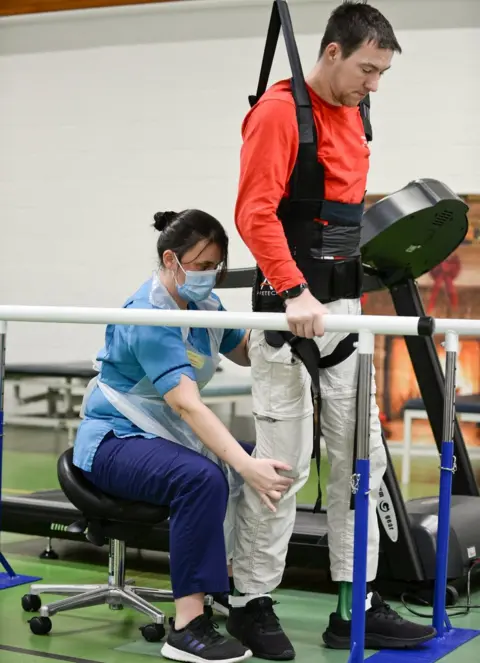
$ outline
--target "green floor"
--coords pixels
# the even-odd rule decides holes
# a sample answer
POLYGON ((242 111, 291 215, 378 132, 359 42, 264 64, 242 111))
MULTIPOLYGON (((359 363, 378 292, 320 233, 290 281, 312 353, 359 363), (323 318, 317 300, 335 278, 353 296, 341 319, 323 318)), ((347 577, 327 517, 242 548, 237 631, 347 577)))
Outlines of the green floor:
MULTIPOLYGON (((0 663, 9 663, 65 661, 84 663, 147 663, 151 657, 160 657, 160 644, 145 643, 137 628, 149 620, 128 609, 120 612, 110 611, 106 605, 57 615, 52 618, 53 630, 49 636, 33 636, 28 625, 29 616, 21 610, 20 600, 28 585, 0 591, 0 663)), ((283 586, 276 594, 278 613, 297 650, 297 660, 319 663, 345 663, 348 659, 348 652, 338 652, 325 649, 321 636, 335 602, 335 596, 321 591, 326 588, 313 572, 292 570, 287 572, 283 586)), ((46 583, 105 583, 107 575, 107 551, 85 544, 54 542, 54 547, 60 555, 60 560, 39 560, 38 555, 44 547, 45 541, 4 532, 2 536, 2 550, 17 573, 40 576, 46 583)), ((25 430, 21 431, 7 430, 5 440, 3 484, 5 494, 19 494, 58 487, 56 476, 56 458, 66 444, 62 436, 52 437, 52 432, 25 430)), ((169 587, 168 562, 163 555, 130 551, 126 562, 131 575, 143 586, 169 587)), ((414 459, 413 482, 406 497, 436 494, 439 462, 435 459, 424 461, 414 459)), ((474 663, 480 659, 480 636, 441 660, 474 663)), ((468 616, 452 618, 453 625, 460 628, 480 628, 480 611, 475 609, 468 616)), ((299 498, 301 502, 312 502, 316 495, 316 479, 314 472, 299 498)), ((407 663, 418 663, 414 653, 405 653, 401 659, 407 663)), ((473 604, 480 604, 480 591, 473 596, 473 604)), ((172 615, 172 604, 164 604, 167 615, 172 615)), ((321 481, 325 483, 327 468, 324 462, 321 481)), ((407 610, 399 606, 399 611, 407 617, 407 610)), ((223 626, 223 617, 216 620, 223 626)))

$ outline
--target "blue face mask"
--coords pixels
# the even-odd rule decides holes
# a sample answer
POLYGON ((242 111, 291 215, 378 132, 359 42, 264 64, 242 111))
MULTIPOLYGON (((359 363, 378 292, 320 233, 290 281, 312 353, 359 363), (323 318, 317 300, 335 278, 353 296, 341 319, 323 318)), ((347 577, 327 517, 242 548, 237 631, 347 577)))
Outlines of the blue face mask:
POLYGON ((210 295, 216 283, 218 272, 217 270, 194 271, 188 270, 184 270, 177 258, 177 261, 180 267, 185 274, 185 282, 181 285, 177 283, 177 289, 178 293, 184 300, 194 302, 200 302, 206 300, 210 295))

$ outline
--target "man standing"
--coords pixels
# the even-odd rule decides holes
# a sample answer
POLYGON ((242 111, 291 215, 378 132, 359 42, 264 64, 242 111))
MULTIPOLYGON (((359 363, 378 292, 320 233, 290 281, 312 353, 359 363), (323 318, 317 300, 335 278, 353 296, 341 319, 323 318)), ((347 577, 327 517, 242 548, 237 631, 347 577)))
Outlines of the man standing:
MULTIPOLYGON (((391 25, 379 11, 366 3, 347 1, 331 13, 322 42, 318 61, 305 81, 314 119, 314 152, 300 138, 302 117, 297 108, 293 82, 286 80, 274 84, 252 108, 243 122, 240 183, 236 208, 236 227, 257 262, 258 276, 254 298, 256 310, 285 311, 293 337, 314 339, 322 357, 329 358, 348 334, 324 333, 323 316, 329 313, 359 315, 362 275, 359 243, 370 153, 358 104, 378 87, 380 78, 390 67, 394 53, 402 53, 391 25)), ((227 629, 253 651, 255 657, 287 661, 296 655, 274 612, 270 592, 280 585, 296 512, 296 495, 308 478, 312 451, 313 423, 309 373, 287 342, 272 343, 264 332, 253 330, 250 344, 257 457, 276 457, 292 466, 294 482, 279 502, 275 513, 267 511, 253 490, 246 485, 237 508, 236 545, 233 567, 236 595, 232 597, 227 629)), ((351 508, 351 478, 354 448, 358 354, 351 343, 338 362, 320 371, 321 425, 331 469, 328 486, 328 530, 331 576, 339 585, 339 604, 323 636, 326 646, 344 649, 350 648, 351 590, 353 568, 354 512, 351 508)), ((435 629, 403 620, 373 591, 366 599, 366 648, 413 647, 434 637, 435 629)), ((367 581, 372 583, 377 573, 379 538, 376 510, 378 491, 387 465, 373 384, 371 408, 370 449, 371 465, 367 581)))

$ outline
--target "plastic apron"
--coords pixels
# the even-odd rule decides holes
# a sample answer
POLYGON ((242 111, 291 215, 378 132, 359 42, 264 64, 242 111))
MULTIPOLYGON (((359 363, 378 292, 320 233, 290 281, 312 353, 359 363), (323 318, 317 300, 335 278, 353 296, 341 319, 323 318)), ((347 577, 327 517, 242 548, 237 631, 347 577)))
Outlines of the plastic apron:
MULTIPOLYGON (((160 396, 149 379, 145 377, 128 392, 120 392, 105 384, 98 375, 88 384, 83 400, 81 414, 83 416, 85 405, 91 392, 97 385, 112 406, 142 431, 163 438, 191 449, 202 455, 207 457, 220 466, 227 478, 229 486, 229 502, 224 527, 228 561, 232 558, 236 502, 244 480, 239 475, 207 448, 188 425, 168 405, 160 396)), ((223 336, 223 329, 208 330, 210 343, 210 356, 202 354, 188 342, 189 327, 181 328, 182 337, 187 349, 187 354, 194 370, 199 390, 203 388, 212 378, 220 361, 219 349, 223 336)), ((173 309, 179 307, 154 273, 150 295, 150 301, 157 309, 173 309)), ((204 310, 218 310, 218 301, 211 297, 197 304, 198 308, 204 310)), ((95 369, 101 371, 101 362, 95 362, 95 369)))

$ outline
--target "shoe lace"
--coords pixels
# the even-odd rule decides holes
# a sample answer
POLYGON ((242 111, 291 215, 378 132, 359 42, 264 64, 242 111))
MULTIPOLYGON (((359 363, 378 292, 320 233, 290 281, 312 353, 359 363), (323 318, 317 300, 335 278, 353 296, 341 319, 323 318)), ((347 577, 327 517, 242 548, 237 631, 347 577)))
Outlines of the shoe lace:
POLYGON ((402 618, 400 616, 389 604, 382 600, 382 602, 378 604, 372 609, 372 613, 376 615, 383 616, 390 620, 395 621, 402 621, 402 618))
POLYGON ((198 626, 199 636, 200 634, 203 641, 208 641, 209 645, 219 641, 224 639, 223 636, 216 630, 220 627, 213 620, 206 615, 204 617, 198 626))
POLYGON ((274 611, 273 606, 279 603, 276 601, 272 601, 258 606, 254 613, 254 618, 257 623, 265 630, 274 630, 279 628, 280 624, 279 620, 274 611))

